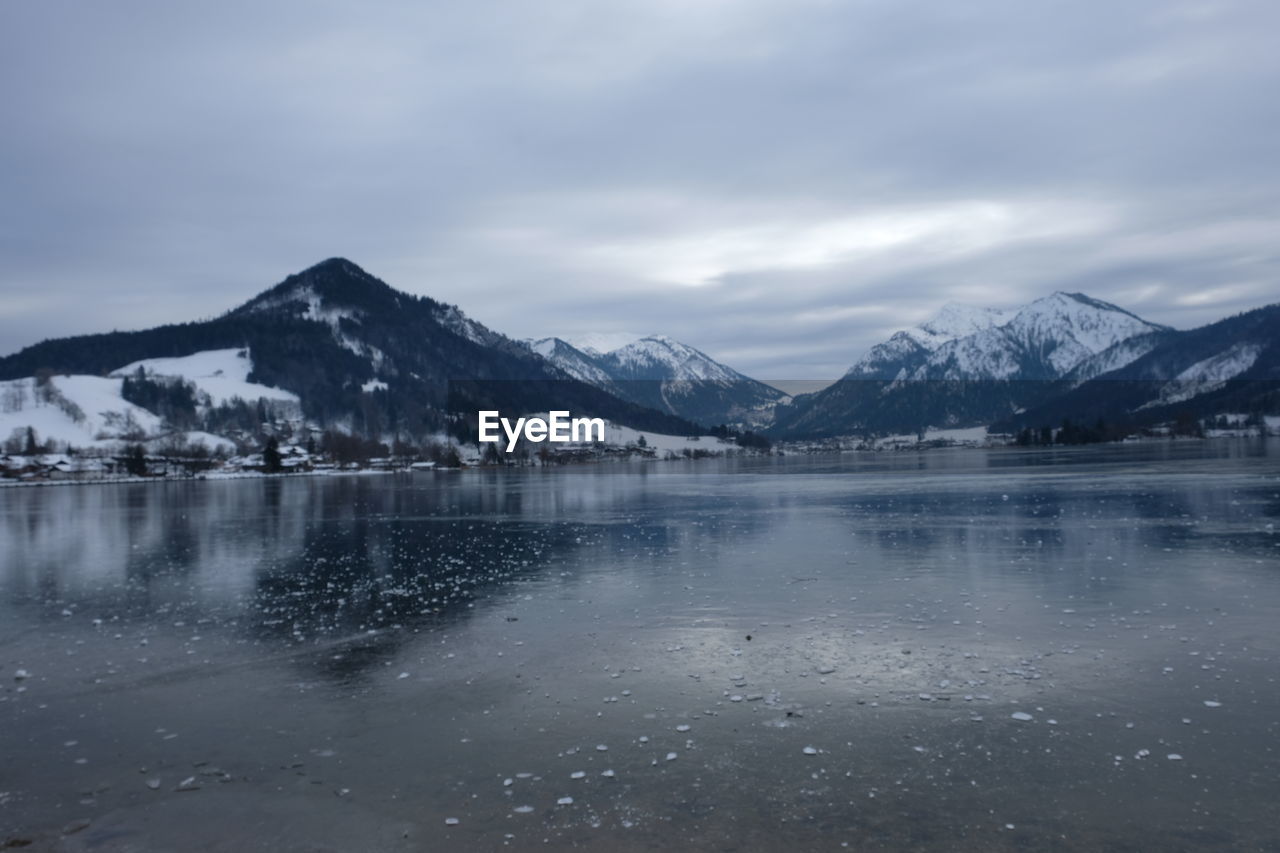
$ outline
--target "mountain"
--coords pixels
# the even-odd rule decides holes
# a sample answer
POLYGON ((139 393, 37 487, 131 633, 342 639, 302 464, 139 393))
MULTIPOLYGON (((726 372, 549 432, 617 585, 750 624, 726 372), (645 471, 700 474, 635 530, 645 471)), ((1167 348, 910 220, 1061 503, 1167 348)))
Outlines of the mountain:
POLYGON ((1119 307, 1081 294, 1057 292, 1012 312, 948 305, 932 321, 896 333, 853 365, 838 383, 778 409, 774 432, 782 436, 803 437, 861 433, 912 432, 928 427, 962 427, 990 423, 1019 409, 1038 404, 1072 387, 1072 371, 1080 369, 1080 382, 1090 371, 1121 365, 1145 352, 1139 344, 1123 345, 1138 338, 1153 347, 1170 329, 1144 320, 1119 307))
MULTIPOLYGON (((105 405, 107 395, 146 409, 170 425, 222 434, 258 432, 264 420, 296 416, 315 426, 343 428, 370 437, 423 437, 447 431, 457 434, 474 429, 477 408, 516 414, 558 409, 605 418, 639 429, 681 435, 703 431, 687 421, 622 400, 563 371, 528 348, 468 318, 457 307, 398 291, 347 260, 335 257, 296 274, 214 320, 44 341, 0 360, 0 380, 10 380, 5 389, 7 417, 0 418, 0 430, 27 416, 22 410, 58 404, 49 391, 66 385, 65 376, 99 379, 94 406, 105 405)), ((67 403, 64 414, 74 422, 81 405, 60 391, 67 403)))
POLYGON ((1054 399, 1002 419, 992 428, 1009 432, 1025 428, 1058 427, 1066 420, 1091 426, 1100 419, 1119 428, 1127 429, 1179 420, 1197 420, 1218 414, 1259 414, 1280 412, 1280 304, 1274 304, 1188 331, 1163 333, 1152 339, 1134 340, 1141 354, 1113 369, 1095 374, 1054 399))
POLYGON ((944 345, 954 340, 984 331, 1008 321, 1009 316, 996 309, 977 308, 950 303, 943 307, 934 318, 916 327, 896 332, 886 342, 873 346, 869 352, 846 372, 844 379, 868 380, 905 378, 926 364, 930 356, 944 345))
POLYGON ((560 338, 547 338, 525 342, 527 346, 572 376, 637 404, 673 414, 707 426, 725 424, 755 428, 768 422, 776 405, 788 397, 783 392, 748 377, 716 361, 697 349, 662 335, 652 335, 605 352, 590 348, 578 348, 560 338))
POLYGON ((592 356, 599 356, 611 351, 625 346, 639 339, 644 336, 622 332, 594 332, 574 335, 563 339, 578 350, 592 356))
POLYGON ((590 352, 579 349, 561 339, 552 337, 539 340, 526 341, 527 346, 535 352, 578 380, 589 383, 613 393, 618 393, 611 375, 598 363, 599 353, 590 352))
POLYGON ((1118 342, 1100 352, 1081 361, 1066 374, 1067 379, 1078 384, 1124 366, 1136 360, 1162 344, 1174 339, 1180 334, 1176 331, 1168 328, 1136 335, 1118 342))

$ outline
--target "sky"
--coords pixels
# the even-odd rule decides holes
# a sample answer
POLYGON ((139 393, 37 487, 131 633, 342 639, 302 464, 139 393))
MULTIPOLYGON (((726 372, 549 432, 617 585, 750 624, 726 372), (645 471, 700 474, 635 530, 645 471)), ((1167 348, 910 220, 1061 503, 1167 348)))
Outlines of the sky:
POLYGON ((952 302, 1006 308, 1061 290, 1082 292, 1185 329, 1279 299, 1280 237, 1280 5, 1271 0, 975 0, 963 3, 876 0, 548 0, 441 2, 68 2, 0 3, 0 354, 51 337, 213 317, 320 259, 343 255, 397 288, 457 304, 472 317, 512 337, 669 334, 750 375, 772 380, 836 378, 873 343, 952 302))

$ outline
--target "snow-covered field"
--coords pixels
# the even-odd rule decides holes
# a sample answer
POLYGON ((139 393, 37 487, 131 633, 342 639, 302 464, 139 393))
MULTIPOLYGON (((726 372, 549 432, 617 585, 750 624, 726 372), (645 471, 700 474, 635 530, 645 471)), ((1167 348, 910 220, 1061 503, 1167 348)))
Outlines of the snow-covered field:
MULTIPOLYGON (((960 444, 982 444, 986 442, 988 437, 987 427, 982 426, 968 428, 952 429, 938 429, 930 428, 925 432, 924 441, 948 441, 960 444)), ((877 440, 877 445, 883 447, 898 445, 915 445, 920 441, 919 436, 915 433, 889 436, 877 440)))
POLYGON ((7 439, 15 430, 24 431, 29 427, 35 430, 39 441, 51 440, 86 448, 111 442, 128 433, 153 434, 161 428, 160 419, 147 410, 129 403, 120 396, 122 379, 74 375, 52 377, 47 388, 38 387, 36 379, 30 378, 0 382, 0 440, 7 439))
POLYGON ((297 404, 300 398, 291 392, 248 381, 253 365, 247 350, 234 348, 199 352, 186 357, 146 359, 134 362, 112 372, 112 376, 121 377, 135 373, 140 367, 150 376, 180 378, 194 384, 198 390, 208 395, 213 406, 222 405, 236 398, 251 402, 261 398, 297 404))
POLYGON ((170 434, 153 440, 152 444, 160 444, 177 439, 186 444, 202 444, 211 451, 218 452, 233 453, 237 450, 236 443, 225 437, 199 430, 194 430, 170 434))
POLYGON ((161 417, 122 398, 123 377, 135 374, 140 367, 148 376, 159 379, 178 378, 194 384, 209 405, 220 405, 237 398, 253 403, 261 398, 296 408, 300 399, 291 392, 247 381, 253 365, 246 351, 239 348, 199 352, 186 357, 147 359, 124 366, 106 377, 83 375, 52 376, 43 387, 33 377, 0 382, 0 441, 33 428, 37 442, 87 448, 116 446, 121 440, 141 440, 150 443, 177 440, 202 443, 211 449, 234 450, 234 443, 224 437, 201 431, 175 433, 166 429, 161 417))
POLYGON ((654 450, 660 459, 668 452, 681 456, 685 450, 693 451, 700 450, 718 453, 739 449, 734 443, 722 441, 712 436, 691 437, 668 435, 643 431, 606 423, 605 440, 607 444, 621 446, 637 443, 642 435, 647 447, 654 450))

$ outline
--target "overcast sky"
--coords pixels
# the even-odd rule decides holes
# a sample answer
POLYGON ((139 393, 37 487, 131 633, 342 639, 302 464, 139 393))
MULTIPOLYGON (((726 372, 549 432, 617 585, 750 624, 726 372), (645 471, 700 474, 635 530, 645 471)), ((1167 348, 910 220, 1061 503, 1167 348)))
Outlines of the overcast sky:
POLYGON ((344 255, 396 287, 458 304, 471 316, 512 337, 612 332, 670 334, 749 374, 768 379, 836 377, 869 345, 951 301, 1008 308, 1059 289, 1082 291, 1183 329, 1280 298, 1280 96, 1280 2, 977 0, 963 3, 898 0, 469 0, 461 3, 17 1, 0 4, 0 353, 44 338, 213 316, 324 257, 344 255))

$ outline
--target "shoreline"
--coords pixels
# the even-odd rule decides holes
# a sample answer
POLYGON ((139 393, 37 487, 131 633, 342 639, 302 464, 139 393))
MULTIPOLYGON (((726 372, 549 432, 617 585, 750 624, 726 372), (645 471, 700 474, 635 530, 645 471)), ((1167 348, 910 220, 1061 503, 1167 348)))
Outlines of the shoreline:
MULTIPOLYGON (((0 479, 0 489, 34 488, 99 485, 122 485, 233 480, 256 480, 317 477, 406 475, 473 470, 504 470, 508 468, 561 468, 581 465, 616 464, 620 459, 577 461, 551 465, 471 465, 417 469, 409 467, 387 469, 365 468, 346 470, 316 470, 269 473, 251 471, 215 472, 186 476, 132 476, 26 480, 0 479)), ((1012 442, 1000 444, 964 444, 938 445, 923 443, 919 445, 856 449, 837 448, 773 452, 765 455, 799 457, 827 455, 899 453, 907 452, 926 453, 962 450, 1076 450, 1110 448, 1119 446, 1152 445, 1175 443, 1257 440, 1265 441, 1277 437, 1264 435, 1197 436, 1155 437, 1132 440, 1071 445, 1057 445, 1025 447, 1012 442)), ((667 458, 649 457, 625 460, 649 462, 695 461, 728 457, 718 454, 713 456, 667 458)))

